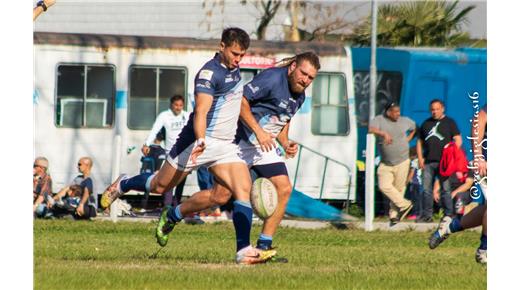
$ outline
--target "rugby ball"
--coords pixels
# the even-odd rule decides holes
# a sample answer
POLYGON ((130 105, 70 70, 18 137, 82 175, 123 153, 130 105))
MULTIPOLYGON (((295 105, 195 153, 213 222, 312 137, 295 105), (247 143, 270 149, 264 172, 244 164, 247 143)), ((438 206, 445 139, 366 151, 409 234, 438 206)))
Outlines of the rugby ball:
POLYGON ((278 202, 278 195, 274 185, 269 179, 265 178, 257 178, 253 183, 251 194, 251 203, 254 211, 257 216, 262 219, 265 219, 272 215, 276 209, 278 202))

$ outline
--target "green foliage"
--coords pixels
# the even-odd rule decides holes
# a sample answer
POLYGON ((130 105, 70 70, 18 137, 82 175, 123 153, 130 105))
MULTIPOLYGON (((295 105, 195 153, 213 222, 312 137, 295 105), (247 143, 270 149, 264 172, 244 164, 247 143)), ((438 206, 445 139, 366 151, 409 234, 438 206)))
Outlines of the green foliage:
MULTIPOLYGON (((453 2, 441 1, 415 1, 411 2, 402 2, 398 4, 385 4, 378 7, 378 19, 377 40, 378 46, 410 46, 417 47, 422 46, 451 47, 469 43, 469 33, 461 31, 462 25, 468 21, 467 14, 476 7, 473 5, 469 6, 456 13, 458 1, 453 2)), ((371 33, 371 20, 369 16, 367 20, 355 28, 351 41, 355 44, 364 45, 370 45, 371 33)))
MULTIPOLYGON (((168 245, 154 257, 154 253, 158 250, 153 234, 155 225, 151 223, 107 222, 97 221, 35 220, 34 225, 34 289, 41 289, 368 289, 486 289, 486 268, 474 262, 474 251, 478 244, 478 232, 466 232, 453 235, 434 252, 426 246, 429 233, 405 232, 379 232, 366 233, 360 230, 337 230, 333 228, 314 230, 280 228, 274 241, 280 255, 289 258, 289 264, 271 264, 251 266, 239 266, 234 263, 235 241, 232 223, 210 224, 196 226, 181 224, 176 227, 168 245)), ((253 243, 260 231, 260 226, 253 226, 253 243)))

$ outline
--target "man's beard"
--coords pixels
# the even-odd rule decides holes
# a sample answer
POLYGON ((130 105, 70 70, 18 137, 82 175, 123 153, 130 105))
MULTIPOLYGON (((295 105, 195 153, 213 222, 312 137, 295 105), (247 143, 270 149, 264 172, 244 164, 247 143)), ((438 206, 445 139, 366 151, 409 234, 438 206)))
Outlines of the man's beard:
POLYGON ((297 81, 294 76, 294 73, 293 73, 289 75, 289 80, 290 88, 293 93, 302 93, 305 89, 305 87, 298 84, 297 81))

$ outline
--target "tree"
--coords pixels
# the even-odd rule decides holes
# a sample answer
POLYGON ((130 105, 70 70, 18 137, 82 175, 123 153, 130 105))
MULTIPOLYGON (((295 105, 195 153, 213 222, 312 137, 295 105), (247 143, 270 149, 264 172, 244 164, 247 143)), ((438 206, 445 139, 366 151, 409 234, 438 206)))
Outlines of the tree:
POLYGON ((288 29, 285 39, 292 41, 328 41, 345 42, 356 23, 349 21, 348 14, 355 11, 360 7, 370 3, 364 2, 353 4, 331 1, 320 1, 312 0, 308 1, 292 0, 242 0, 239 2, 234 2, 223 0, 204 0, 201 5, 205 12, 205 18, 199 25, 207 25, 207 31, 211 31, 212 28, 218 30, 211 25, 215 23, 212 17, 219 12, 224 16, 225 6, 239 5, 253 7, 256 9, 253 16, 256 20, 256 27, 255 32, 257 39, 262 40, 266 39, 266 32, 269 25, 271 25, 276 15, 285 9, 291 22, 290 27, 285 26, 283 30, 288 29))
MULTIPOLYGON (((378 45, 387 46, 455 46, 469 41, 469 36, 467 32, 462 32, 462 24, 468 23, 467 14, 476 7, 473 5, 469 6, 456 13, 458 1, 451 3, 444 1, 420 1, 395 4, 387 4, 383 5, 378 8, 378 18, 377 39, 378 45)), ((355 28, 353 34, 350 38, 353 44, 366 45, 370 45, 371 31, 370 15, 363 23, 355 28)))
MULTIPOLYGON (((281 4, 281 0, 264 0, 260 1, 252 1, 254 6, 261 12, 260 20, 257 26, 256 30, 257 40, 264 40, 267 27, 278 11, 281 4)), ((247 5, 247 0, 241 0, 241 5, 247 5)))
POLYGON ((302 1, 300 4, 303 11, 303 15, 300 28, 301 39, 308 41, 317 41, 322 42, 326 41, 331 42, 337 42, 344 43, 349 36, 352 30, 358 23, 350 20, 349 14, 356 12, 358 8, 369 4, 369 2, 354 3, 332 2, 302 1))
MULTIPOLYGON (((266 30, 272 20, 275 16, 282 4, 282 0, 259 0, 261 1, 253 0, 254 1, 241 0, 240 3, 242 6, 251 5, 255 7, 259 13, 257 17, 258 23, 256 26, 255 33, 258 40, 265 40, 266 30)), ((205 11, 206 19, 200 25, 207 24, 207 30, 211 32, 211 25, 212 21, 211 18, 216 10, 220 9, 220 14, 224 14, 226 4, 226 0, 204 0, 202 3, 202 7, 205 11)), ((239 4, 235 2, 236 3, 227 3, 228 5, 239 4)))

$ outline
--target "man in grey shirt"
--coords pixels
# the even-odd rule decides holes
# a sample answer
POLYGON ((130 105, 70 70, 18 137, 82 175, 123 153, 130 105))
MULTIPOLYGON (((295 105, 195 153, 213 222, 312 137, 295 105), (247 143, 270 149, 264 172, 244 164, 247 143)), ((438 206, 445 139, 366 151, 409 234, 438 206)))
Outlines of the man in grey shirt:
POLYGON ((370 123, 369 128, 369 133, 375 134, 378 138, 378 148, 381 155, 381 162, 377 170, 379 189, 390 199, 390 208, 389 213, 390 223, 391 227, 403 219, 409 213, 413 206, 411 202, 404 198, 406 186, 406 181, 410 166, 409 151, 409 143, 415 133, 416 126, 414 121, 407 117, 400 116, 400 107, 397 103, 392 103, 386 107, 384 114, 375 117, 370 123))

